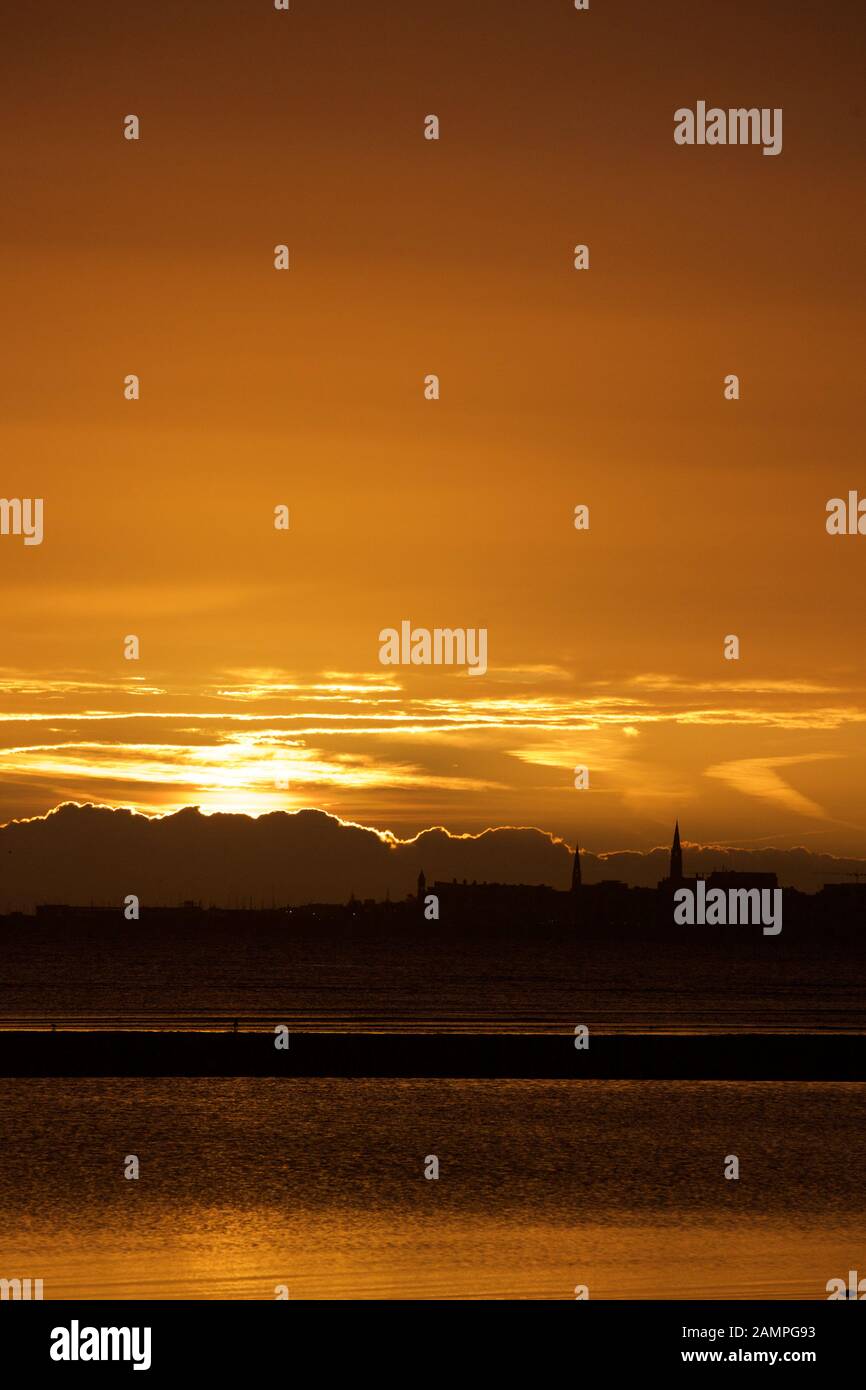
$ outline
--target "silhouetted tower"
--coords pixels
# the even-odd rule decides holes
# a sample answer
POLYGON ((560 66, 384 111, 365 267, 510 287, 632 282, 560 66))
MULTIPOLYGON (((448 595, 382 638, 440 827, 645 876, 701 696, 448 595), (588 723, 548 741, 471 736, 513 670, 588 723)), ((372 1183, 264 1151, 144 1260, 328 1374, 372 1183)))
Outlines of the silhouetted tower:
POLYGON ((572 869, 571 892, 574 894, 578 892, 582 884, 580 858, 579 845, 576 840, 572 869))
POLYGON ((581 908, 585 906, 582 895, 581 888, 582 883, 579 845, 576 840, 572 866, 570 901, 570 910, 572 925, 579 926, 581 921, 581 908))
POLYGON ((426 878, 423 869, 419 873, 417 883, 417 900, 420 906, 424 904, 426 888, 426 878))
POLYGON ((679 829, 677 820, 675 827, 670 859, 670 879, 676 881, 681 881, 683 877, 683 869, 682 854, 679 829))

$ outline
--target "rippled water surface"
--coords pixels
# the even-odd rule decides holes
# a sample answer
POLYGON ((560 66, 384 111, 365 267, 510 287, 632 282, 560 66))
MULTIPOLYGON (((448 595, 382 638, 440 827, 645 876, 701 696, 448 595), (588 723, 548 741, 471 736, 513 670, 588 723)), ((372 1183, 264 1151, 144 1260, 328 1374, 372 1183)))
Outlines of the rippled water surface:
POLYGON ((282 1283, 294 1298, 572 1298, 579 1283, 595 1298, 724 1297, 826 1298, 826 1280, 866 1266, 866 1084, 350 1080, 294 1079, 0 1080, 0 1276, 43 1278, 46 1297, 271 1299, 282 1283), (134 1153, 140 1160, 139 1180, 123 1179, 124 1159, 134 1153), (724 1161, 732 1153, 740 1159, 739 1181, 724 1179, 724 1161), (424 1179, 425 1159, 437 1155, 440 1179, 424 1179))

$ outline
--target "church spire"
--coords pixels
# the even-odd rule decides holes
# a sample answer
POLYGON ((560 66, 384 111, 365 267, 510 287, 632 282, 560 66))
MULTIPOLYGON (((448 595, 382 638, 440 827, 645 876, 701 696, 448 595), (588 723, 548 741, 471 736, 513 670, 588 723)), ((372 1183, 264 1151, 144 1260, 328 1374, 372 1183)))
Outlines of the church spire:
POLYGON ((675 826, 674 836, 671 850, 670 863, 670 876, 671 880, 680 881, 683 877, 683 867, 679 828, 677 819, 675 826))
POLYGON ((572 869, 571 890, 573 894, 579 890, 582 884, 580 858, 579 845, 576 840, 572 869))

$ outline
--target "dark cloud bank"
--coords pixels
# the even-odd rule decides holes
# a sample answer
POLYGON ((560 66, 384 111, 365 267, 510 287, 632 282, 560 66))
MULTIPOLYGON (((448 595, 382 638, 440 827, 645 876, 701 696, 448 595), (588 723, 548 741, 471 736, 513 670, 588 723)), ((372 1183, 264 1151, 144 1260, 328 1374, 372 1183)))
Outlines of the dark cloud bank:
MULTIPOLYGON (((43 819, 10 823, 0 828, 0 910, 31 910, 36 903, 111 904, 134 892, 145 905, 174 904, 186 899, 227 906, 346 901, 351 893, 362 898, 401 898, 414 890, 420 868, 430 882, 436 878, 547 884, 565 890, 571 879, 572 849, 537 829, 495 828, 475 838, 454 838, 441 829, 428 830, 410 844, 387 844, 372 830, 346 824, 318 810, 268 814, 255 819, 241 815, 202 815, 195 807, 154 820, 122 810, 66 804, 43 819)), ((720 867, 776 871, 781 883, 814 893, 826 881, 844 882, 842 870, 864 870, 865 862, 814 854, 804 849, 755 851, 691 846, 684 842, 685 871, 694 874, 720 867)), ((660 848, 644 853, 581 854, 583 882, 617 877, 633 885, 654 886, 667 870, 668 849, 660 848)))

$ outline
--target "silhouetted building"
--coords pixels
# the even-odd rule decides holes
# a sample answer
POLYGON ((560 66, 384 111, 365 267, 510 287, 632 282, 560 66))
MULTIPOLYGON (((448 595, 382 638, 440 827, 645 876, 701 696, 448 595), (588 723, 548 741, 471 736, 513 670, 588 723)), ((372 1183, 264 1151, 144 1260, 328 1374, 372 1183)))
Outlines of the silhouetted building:
POLYGON ((577 925, 580 920, 582 901, 582 882, 579 845, 576 839, 572 867, 571 892, 572 921, 577 925))
POLYGON ((674 834, 670 858, 670 868, 669 877, 672 882, 680 882, 683 877, 683 863, 678 822, 677 818, 674 834))
POLYGON ((817 900, 822 907, 826 907, 831 913, 858 914, 862 922, 866 924, 866 883, 853 882, 851 883, 825 883, 817 895, 817 900))
POLYGON ((579 845, 576 840, 572 869, 571 889, 572 893, 576 893, 582 886, 581 870, 579 845))
POLYGON ((659 882, 658 889, 660 897, 671 898, 674 891, 679 888, 696 888, 697 877, 685 877, 683 871, 683 855, 681 845, 679 827, 677 819, 675 827, 670 855, 670 862, 669 875, 659 882))
POLYGON ((777 874, 770 872, 747 872, 723 870, 713 870, 707 879, 707 891, 717 887, 726 892, 731 889, 776 889, 778 885, 777 874))

